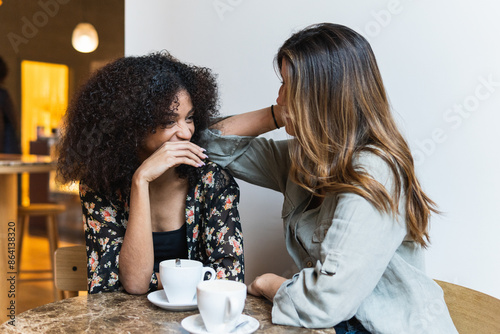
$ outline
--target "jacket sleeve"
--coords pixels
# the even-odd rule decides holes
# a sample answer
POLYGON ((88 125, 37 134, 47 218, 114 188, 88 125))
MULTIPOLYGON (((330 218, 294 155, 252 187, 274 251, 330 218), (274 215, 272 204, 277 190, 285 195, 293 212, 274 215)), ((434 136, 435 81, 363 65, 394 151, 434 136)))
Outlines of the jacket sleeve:
POLYGON ((218 130, 213 130, 209 129, 204 131, 201 138, 202 144, 207 151, 210 160, 229 170, 234 177, 238 178, 250 183, 281 192, 285 189, 290 163, 288 152, 288 141, 275 141, 259 137, 237 136, 222 136, 218 130))
MULTIPOLYGON (((114 203, 110 202, 107 198, 99 195, 84 184, 80 183, 80 196, 82 208, 88 261, 87 265, 88 283, 88 294, 124 290, 119 280, 119 256, 125 233, 128 217, 128 213, 125 202, 118 206, 114 203)), ((155 273, 152 273, 150 284, 150 290, 156 289, 158 284, 155 273)))
MULTIPOLYGON (((311 238, 311 242, 320 243, 320 257, 312 268, 304 268, 291 279, 282 284, 274 299, 272 314, 273 323, 287 325, 313 328, 333 326, 352 317, 365 299, 369 296, 381 278, 399 246, 403 241, 407 233, 406 225, 401 217, 378 211, 372 204, 360 196, 350 193, 343 193, 336 196, 333 217, 320 221, 311 238)), ((374 168, 369 168, 370 174, 388 189, 392 189, 392 175, 388 168, 381 162, 374 168)), ((300 228, 297 233, 301 233, 300 228)))
POLYGON ((226 172, 217 167, 204 176, 207 177, 213 177, 213 183, 206 182, 205 186, 210 188, 205 194, 204 213, 204 223, 200 232, 204 236, 201 239, 202 244, 200 248, 206 253, 201 256, 206 259, 204 264, 211 267, 215 270, 217 279, 225 279, 236 280, 242 282, 244 281, 244 270, 243 237, 238 209, 240 193, 239 188, 233 177, 226 172))

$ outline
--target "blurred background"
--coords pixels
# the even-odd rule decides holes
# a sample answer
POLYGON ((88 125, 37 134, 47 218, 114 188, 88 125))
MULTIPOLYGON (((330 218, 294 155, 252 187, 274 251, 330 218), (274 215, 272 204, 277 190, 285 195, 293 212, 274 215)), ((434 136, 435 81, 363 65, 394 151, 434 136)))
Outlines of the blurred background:
MULTIPOLYGON (((9 71, 2 86, 9 94, 18 117, 21 149, 23 154, 51 155, 58 136, 61 120, 72 95, 91 73, 113 59, 124 55, 124 0, 42 0, 38 1, 24 0, 2 0, 0 4, 0 54, 9 71), (92 29, 88 30, 89 26, 81 23, 92 24, 92 29)), ((45 217, 31 217, 28 231, 23 242, 21 273, 18 280, 17 313, 53 301, 54 297, 45 217)), ((84 240, 80 204, 76 188, 58 185, 54 181, 54 173, 23 174, 19 183, 19 204, 42 203, 52 202, 65 204, 65 212, 58 214, 60 245, 83 244, 84 240)))

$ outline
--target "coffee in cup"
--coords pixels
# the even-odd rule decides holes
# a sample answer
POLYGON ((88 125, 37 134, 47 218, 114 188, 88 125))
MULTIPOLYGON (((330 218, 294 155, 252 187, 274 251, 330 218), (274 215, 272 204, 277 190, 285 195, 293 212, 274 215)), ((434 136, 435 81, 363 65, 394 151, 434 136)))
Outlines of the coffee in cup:
POLYGON ((159 268, 161 280, 165 294, 170 304, 188 304, 193 303, 196 296, 196 290, 197 284, 204 280, 205 275, 208 271, 211 274, 209 280, 214 280, 216 275, 214 269, 209 267, 203 267, 202 262, 194 260, 182 259, 178 259, 176 265, 176 260, 173 259, 160 262, 159 268))
POLYGON ((197 298, 198 308, 206 329, 209 333, 226 333, 231 331, 237 324, 237 322, 244 309, 247 291, 247 286, 243 283, 227 280, 201 281, 197 287, 197 298))

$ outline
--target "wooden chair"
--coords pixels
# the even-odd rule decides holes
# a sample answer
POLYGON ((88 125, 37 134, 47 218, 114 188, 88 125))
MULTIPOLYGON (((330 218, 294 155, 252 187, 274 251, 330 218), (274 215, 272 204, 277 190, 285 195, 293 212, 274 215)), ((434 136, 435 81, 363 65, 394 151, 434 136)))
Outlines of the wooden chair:
POLYGON ((76 245, 78 246, 62 247, 57 249, 54 256, 55 268, 55 285, 57 289, 63 292, 60 297, 63 298, 77 296, 79 291, 87 291, 87 258, 86 247, 83 245, 76 245))
POLYGON ((53 255, 59 244, 59 238, 57 220, 57 215, 64 212, 66 209, 66 205, 51 203, 34 203, 28 206, 18 206, 19 238, 17 246, 18 262, 18 268, 20 268, 21 256, 24 233, 28 230, 30 216, 45 216, 47 219, 47 230, 50 252, 51 270, 53 271, 54 266, 53 261, 53 255))
POLYGON ((500 300, 486 294, 454 284, 436 280, 436 282, 440 285, 444 292, 444 297, 452 319, 457 329, 460 334, 492 333, 500 333, 500 300))
MULTIPOLYGON (((18 219, 19 223, 18 242, 16 247, 16 251, 18 255, 18 260, 16 264, 18 272, 19 274, 21 271, 21 257, 24 234, 27 233, 29 226, 29 220, 31 216, 42 216, 46 217, 47 227, 47 236, 49 243, 49 250, 51 267, 50 270, 54 278, 54 267, 53 256, 59 244, 59 235, 58 230, 57 215, 66 211, 66 206, 61 204, 51 203, 33 203, 28 206, 18 206, 18 219)), ((54 297, 56 300, 60 298, 56 292, 55 285, 54 286, 54 297)))

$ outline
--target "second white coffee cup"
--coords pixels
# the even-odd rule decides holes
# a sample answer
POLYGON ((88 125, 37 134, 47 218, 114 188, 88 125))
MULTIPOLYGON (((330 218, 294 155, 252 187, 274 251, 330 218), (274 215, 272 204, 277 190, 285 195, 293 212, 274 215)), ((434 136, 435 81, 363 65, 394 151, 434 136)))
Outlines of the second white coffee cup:
POLYGON ((225 280, 208 281, 200 282, 197 287, 197 298, 198 308, 206 329, 209 333, 225 333, 229 332, 236 326, 245 305, 247 289, 246 285, 240 282, 225 280))
POLYGON ((159 268, 161 280, 165 294, 170 304, 188 304, 193 303, 196 295, 196 288, 198 283, 203 280, 206 272, 210 272, 211 275, 209 280, 215 280, 215 270, 209 267, 203 267, 202 262, 194 260, 182 259, 180 261, 180 266, 176 266, 176 260, 167 260, 160 262, 159 268))

